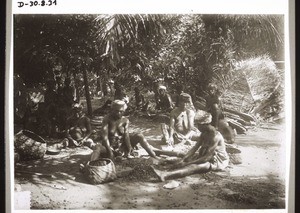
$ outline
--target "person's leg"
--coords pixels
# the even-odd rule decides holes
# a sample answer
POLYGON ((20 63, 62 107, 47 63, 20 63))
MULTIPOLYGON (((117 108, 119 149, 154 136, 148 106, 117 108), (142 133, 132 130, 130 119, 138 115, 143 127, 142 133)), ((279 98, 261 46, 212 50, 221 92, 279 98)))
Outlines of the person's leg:
POLYGON ((157 155, 164 155, 169 156, 173 157, 172 156, 178 157, 182 157, 186 154, 183 153, 172 151, 158 149, 156 148, 152 148, 152 149, 155 153, 157 155))
POLYGON ((107 152, 106 146, 105 148, 102 144, 98 144, 94 146, 93 149, 94 150, 91 155, 91 161, 92 161, 96 160, 100 158, 100 156, 104 156, 107 152))
POLYGON ((171 171, 164 171, 158 170, 152 167, 151 167, 159 179, 162 182, 168 179, 172 179, 179 178, 194 174, 198 173, 205 172, 209 171, 211 168, 211 164, 208 162, 201 164, 192 164, 182 168, 171 171))
POLYGON ((138 144, 140 144, 146 151, 151 157, 158 159, 158 158, 153 150, 153 149, 149 144, 143 135, 144 134, 138 133, 136 134, 130 135, 130 140, 132 148, 133 147, 137 145, 138 144))
POLYGON ((165 143, 167 143, 169 139, 170 135, 169 134, 169 126, 167 124, 163 123, 161 123, 162 138, 162 141, 165 143))

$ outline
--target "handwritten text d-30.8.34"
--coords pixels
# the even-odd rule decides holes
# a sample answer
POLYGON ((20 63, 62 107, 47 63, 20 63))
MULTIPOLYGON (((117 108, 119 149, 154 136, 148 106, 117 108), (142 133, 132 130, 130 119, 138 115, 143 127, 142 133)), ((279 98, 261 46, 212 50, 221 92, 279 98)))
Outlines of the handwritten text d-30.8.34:
POLYGON ((18 4, 18 6, 19 8, 27 6, 29 7, 38 6, 48 6, 57 5, 57 0, 43 0, 39 1, 35 0, 37 1, 21 1, 17 2, 18 4))

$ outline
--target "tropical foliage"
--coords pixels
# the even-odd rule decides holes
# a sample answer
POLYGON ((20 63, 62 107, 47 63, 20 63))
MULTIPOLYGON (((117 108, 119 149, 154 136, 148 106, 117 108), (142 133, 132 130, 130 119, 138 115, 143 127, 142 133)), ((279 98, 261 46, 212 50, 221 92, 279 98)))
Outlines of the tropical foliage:
POLYGON ((14 15, 14 70, 24 81, 27 86, 31 87, 44 83, 46 79, 53 78, 58 75, 71 76, 79 94, 80 84, 84 89, 88 105, 90 109, 90 94, 96 94, 95 90, 101 90, 106 82, 111 78, 129 87, 138 84, 151 90, 155 80, 162 77, 171 89, 179 84, 183 84, 186 90, 195 96, 202 96, 205 92, 208 82, 216 82, 224 92, 232 85, 236 77, 232 72, 237 66, 239 61, 252 57, 267 54, 273 60, 281 60, 283 56, 283 16, 267 15, 158 15, 133 14, 131 15, 117 14, 115 15, 14 15))

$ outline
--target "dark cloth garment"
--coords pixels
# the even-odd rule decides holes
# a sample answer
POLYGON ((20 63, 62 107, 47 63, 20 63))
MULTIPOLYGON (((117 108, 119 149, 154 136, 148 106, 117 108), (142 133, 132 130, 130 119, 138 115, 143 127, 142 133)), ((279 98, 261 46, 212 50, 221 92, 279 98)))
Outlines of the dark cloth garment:
POLYGON ((205 99, 206 101, 206 107, 209 113, 213 108, 214 103, 215 104, 220 105, 220 103, 219 96, 217 95, 208 95, 208 97, 207 95, 205 99))
POLYGON ((72 105, 74 102, 74 88, 70 86, 65 86, 62 91, 62 96, 66 105, 66 106, 71 107, 72 107, 72 105))
POLYGON ((38 110, 33 110, 29 107, 30 108, 27 108, 24 115, 23 120, 24 129, 29 130, 35 133, 37 133, 39 130, 39 126, 40 122, 38 110))
POLYGON ((175 106, 178 107, 179 105, 179 100, 180 94, 181 93, 175 95, 175 106))
POLYGON ((158 100, 157 109, 162 110, 168 110, 172 109, 173 104, 172 103, 171 98, 169 94, 162 94, 164 95, 160 95, 158 96, 158 100))
POLYGON ((46 90, 45 94, 44 95, 44 100, 45 104, 47 104, 56 103, 57 101, 57 93, 53 90, 46 90))

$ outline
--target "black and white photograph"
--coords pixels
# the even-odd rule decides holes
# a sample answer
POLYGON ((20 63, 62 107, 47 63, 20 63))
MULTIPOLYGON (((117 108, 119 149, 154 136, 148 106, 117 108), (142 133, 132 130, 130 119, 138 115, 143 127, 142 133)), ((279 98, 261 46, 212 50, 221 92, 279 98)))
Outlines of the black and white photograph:
MULTIPOLYGON (((196 12, 128 12, 80 12, 38 13, 13 11, 11 18, 10 107, 10 132, 9 147, 11 196, 11 210, 196 210, 200 211, 211 210, 264 210, 272 212, 287 212, 289 188, 289 165, 291 142, 290 91, 290 68, 288 54, 287 13, 236 13, 196 12)), ((62 1, 57 0, 37 1, 14 1, 13 7, 18 8, 58 7, 62 1)))

